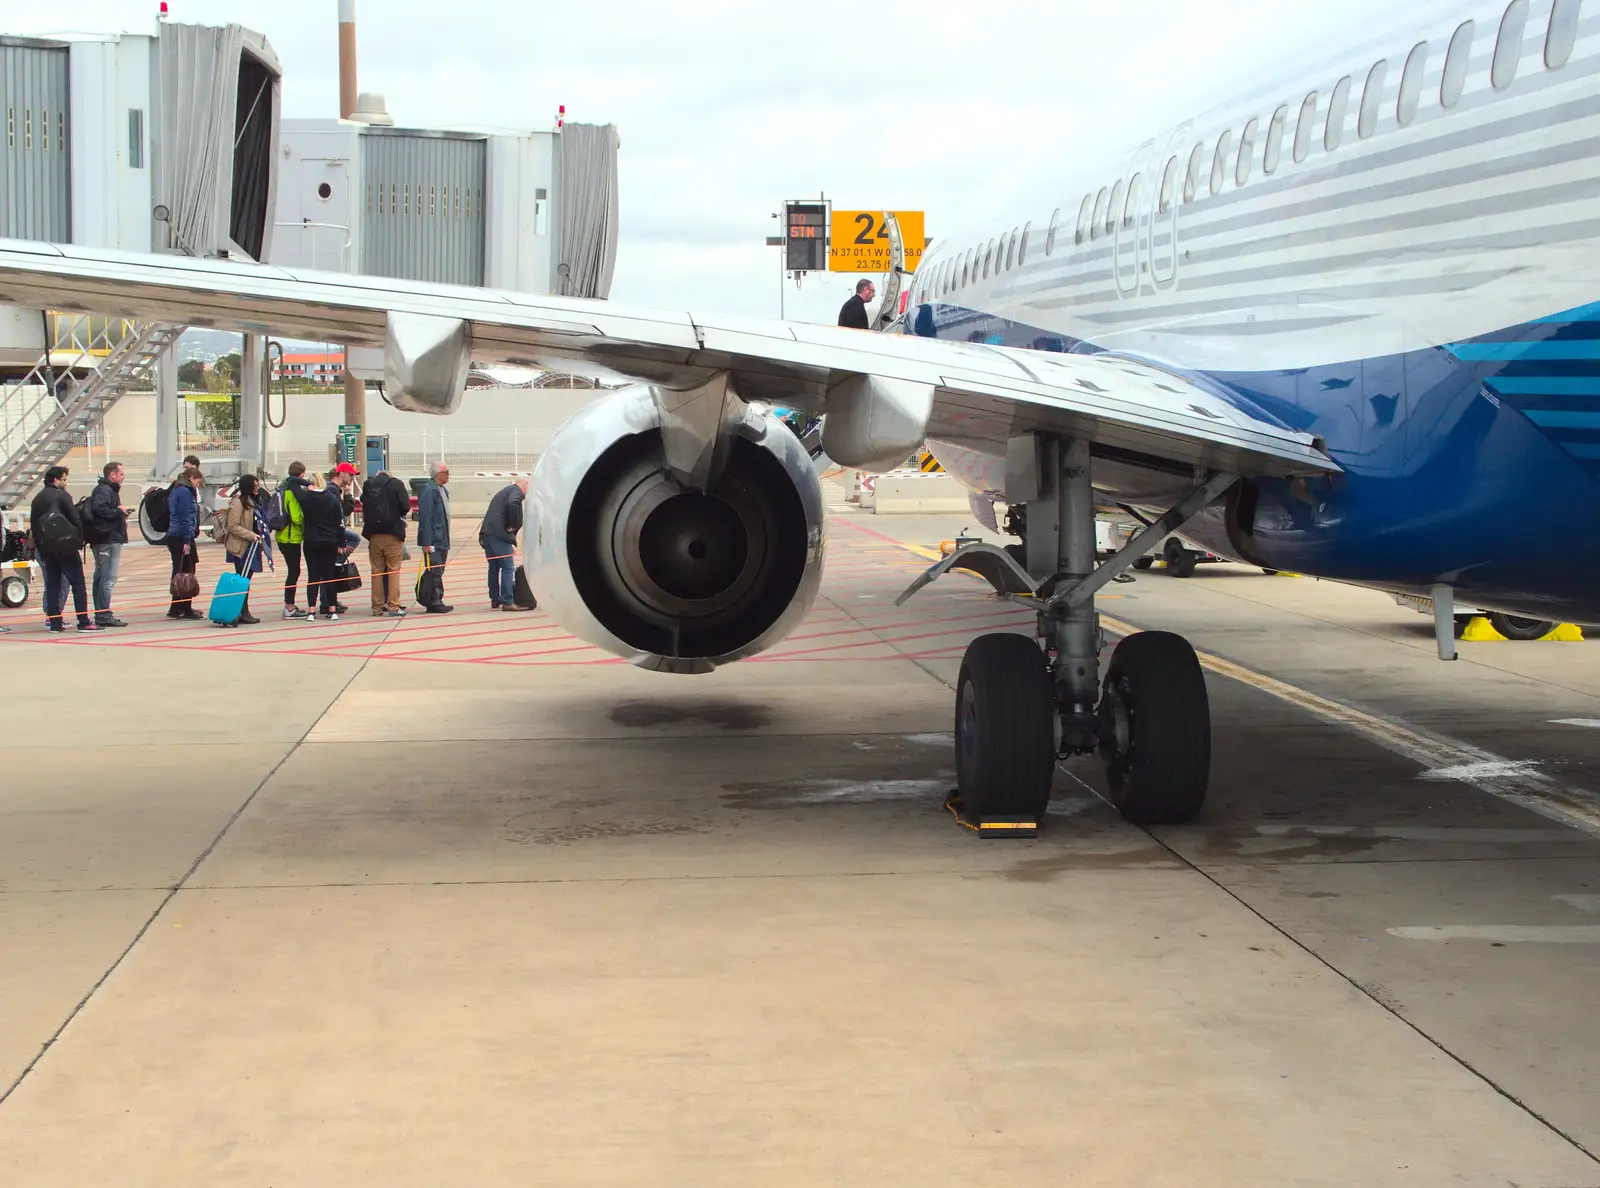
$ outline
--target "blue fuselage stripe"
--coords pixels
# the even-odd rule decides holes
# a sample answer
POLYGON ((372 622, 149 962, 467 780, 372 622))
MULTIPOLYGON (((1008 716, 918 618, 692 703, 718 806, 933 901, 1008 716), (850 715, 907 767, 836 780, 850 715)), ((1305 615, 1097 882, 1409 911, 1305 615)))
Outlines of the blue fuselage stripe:
POLYGON ((1462 361, 1572 360, 1600 360, 1600 340, 1585 340, 1570 341, 1550 340, 1527 342, 1477 342, 1452 344, 1445 348, 1462 361))
POLYGON ((1566 411, 1524 408, 1523 412, 1528 418, 1541 427, 1553 429, 1600 429, 1600 411, 1566 411))
POLYGON ((1514 376, 1496 375, 1488 381, 1495 390, 1508 395, 1569 395, 1600 396, 1600 376, 1514 376))

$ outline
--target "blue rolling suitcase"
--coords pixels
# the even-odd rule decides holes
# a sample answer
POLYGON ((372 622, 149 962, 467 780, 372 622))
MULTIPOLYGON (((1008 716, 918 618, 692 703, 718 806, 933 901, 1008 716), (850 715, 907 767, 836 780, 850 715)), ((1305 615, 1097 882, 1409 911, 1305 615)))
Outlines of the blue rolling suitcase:
MULTIPOLYGON (((232 627, 236 625, 243 611, 244 603, 250 589, 250 578, 244 575, 232 572, 224 572, 219 576, 208 611, 209 621, 218 626, 232 627)), ((247 560, 246 571, 251 566, 247 560)))

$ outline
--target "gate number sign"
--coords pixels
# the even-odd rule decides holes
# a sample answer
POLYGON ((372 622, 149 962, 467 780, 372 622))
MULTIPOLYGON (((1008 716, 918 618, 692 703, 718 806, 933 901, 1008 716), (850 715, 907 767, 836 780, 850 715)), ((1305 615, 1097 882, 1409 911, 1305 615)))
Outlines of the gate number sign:
MULTIPOLYGON (((890 239, 883 222, 881 210, 836 210, 832 212, 828 271, 852 273, 880 273, 888 271, 890 264, 890 239)), ((921 260, 925 247, 924 211, 894 211, 904 246, 906 270, 914 273, 921 260)))

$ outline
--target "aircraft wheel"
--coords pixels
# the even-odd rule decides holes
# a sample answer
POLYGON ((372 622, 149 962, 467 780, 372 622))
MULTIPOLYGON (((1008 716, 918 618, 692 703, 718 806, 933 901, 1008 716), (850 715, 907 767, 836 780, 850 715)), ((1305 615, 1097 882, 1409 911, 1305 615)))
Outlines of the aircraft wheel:
POLYGON ((1490 623, 1496 631, 1507 639, 1524 641, 1540 639, 1555 629, 1556 623, 1549 621, 1519 617, 1501 613, 1492 613, 1488 617, 1490 623))
POLYGON ((1169 538, 1164 548, 1163 557, 1170 575, 1179 578, 1187 578, 1194 574, 1199 559, 1198 554, 1186 548, 1175 538, 1169 538))
POLYGON ((0 581, 0 604, 9 609, 14 609, 25 604, 29 595, 29 583, 21 577, 14 575, 9 575, 0 581))
POLYGON ((994 633, 977 637, 967 648, 958 677, 955 723, 957 781, 965 815, 973 819, 1002 816, 1042 816, 1049 800, 1055 762, 1054 707, 1051 676, 1045 655, 1032 639, 1018 634, 994 633))
POLYGON ((1126 819, 1137 824, 1165 824, 1187 822, 1200 812, 1207 791, 1210 761, 1209 702, 1202 669, 1189 641, 1174 633, 1149 631, 1127 636, 1115 648, 1105 679, 1099 712, 1102 735, 1100 751, 1107 767, 1107 780, 1112 802, 1126 819))
POLYGON ((165 533, 157 530, 150 522, 147 507, 149 492, 141 498, 137 516, 139 531, 146 543, 152 545, 159 545, 164 543, 166 538, 165 533))

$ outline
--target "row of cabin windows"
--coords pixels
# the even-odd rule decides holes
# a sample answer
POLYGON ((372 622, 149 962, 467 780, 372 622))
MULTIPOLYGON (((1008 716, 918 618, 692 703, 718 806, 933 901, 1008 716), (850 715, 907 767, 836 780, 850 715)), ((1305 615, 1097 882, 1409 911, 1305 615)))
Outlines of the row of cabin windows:
MULTIPOLYGON (((1247 121, 1235 150, 1231 128, 1219 134, 1206 172, 1206 145, 1195 143, 1188 155, 1182 181, 1182 203, 1192 203, 1199 197, 1203 178, 1210 195, 1220 195, 1231 172, 1235 186, 1246 185, 1259 155, 1263 175, 1273 175, 1281 165, 1291 109, 1286 103, 1272 113, 1263 138, 1258 118, 1247 121)), ((940 264, 918 300, 940 295, 1023 265, 1026 260, 1031 223, 940 264)), ((1122 180, 1082 199, 1073 235, 1074 245, 1116 233, 1119 217, 1123 229, 1134 228, 1144 179, 1137 173, 1125 186, 1122 180)), ((1495 91, 1504 91, 1513 81, 1522 52, 1531 0, 1511 0, 1500 21, 1490 67, 1490 82, 1495 91)), ((1467 20, 1454 31, 1447 48, 1438 93, 1441 109, 1454 108, 1464 92, 1476 22, 1467 20)), ((1553 0, 1542 58, 1547 69, 1559 69, 1568 62, 1576 41, 1582 0, 1553 0)), ((1394 109, 1397 126, 1413 124, 1419 110, 1430 47, 1426 40, 1413 47, 1405 59, 1394 109)), ((1370 68, 1363 82, 1356 123, 1358 138, 1369 139, 1377 132, 1389 62, 1380 60, 1370 68)), ((1351 75, 1337 81, 1328 100, 1321 139, 1326 152, 1336 151, 1343 141, 1353 86, 1351 75)), ((1322 94, 1313 90, 1300 103, 1289 150, 1295 163, 1303 163, 1311 153, 1322 94)), ((1157 197, 1157 214, 1168 214, 1176 200, 1179 157, 1173 156, 1164 166, 1157 197)), ((1044 256, 1054 254, 1061 213, 1059 207, 1052 215, 1045 237, 1044 256)))

